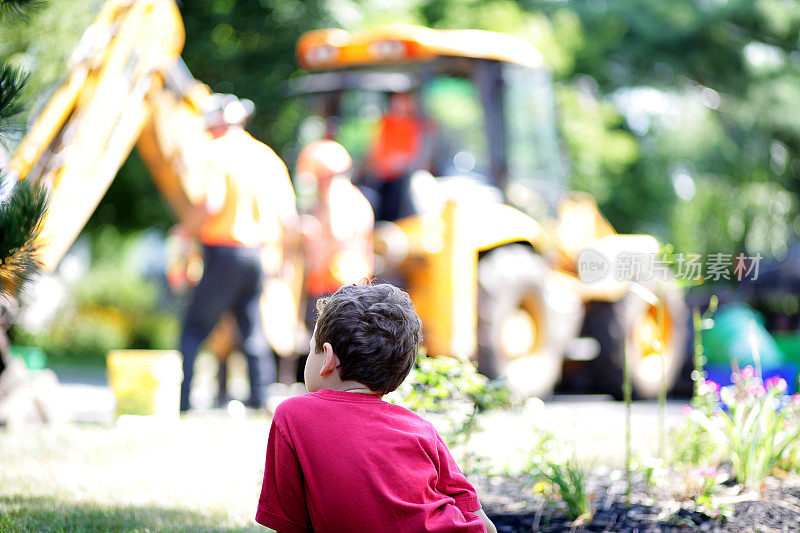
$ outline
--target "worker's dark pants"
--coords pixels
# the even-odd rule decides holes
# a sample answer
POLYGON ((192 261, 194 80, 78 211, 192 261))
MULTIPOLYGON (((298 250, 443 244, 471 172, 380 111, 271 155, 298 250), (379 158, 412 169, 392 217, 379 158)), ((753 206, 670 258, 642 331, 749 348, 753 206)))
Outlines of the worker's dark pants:
POLYGON ((376 221, 395 221, 413 214, 413 209, 410 192, 410 175, 406 174, 390 180, 384 181, 374 178, 368 178, 358 187, 372 205, 376 221))
POLYGON ((242 351, 247 358, 251 392, 248 404, 252 406, 262 406, 266 399, 266 386, 275 380, 275 361, 263 331, 259 302, 263 284, 263 274, 261 266, 259 249, 239 247, 204 246, 204 275, 195 290, 185 316, 180 344, 180 350, 183 356, 183 368, 184 376, 181 388, 180 408, 187 411, 190 407, 189 397, 194 364, 199 347, 217 323, 224 311, 229 310, 234 314, 240 333, 242 351))

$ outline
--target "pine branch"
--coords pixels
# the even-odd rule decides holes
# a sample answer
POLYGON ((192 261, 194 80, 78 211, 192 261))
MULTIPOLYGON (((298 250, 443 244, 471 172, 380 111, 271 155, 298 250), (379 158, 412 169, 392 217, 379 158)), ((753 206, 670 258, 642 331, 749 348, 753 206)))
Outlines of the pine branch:
POLYGON ((40 265, 36 256, 37 248, 35 241, 39 233, 42 219, 47 208, 47 195, 41 187, 32 185, 26 179, 16 184, 12 193, 0 206, 0 292, 12 292, 26 282, 40 265))
POLYGON ((21 102, 21 95, 28 77, 20 68, 5 64, 0 64, 0 143, 4 143, 7 139, 10 133, 16 133, 20 128, 14 124, 12 118, 23 110, 23 106, 21 102))
POLYGON ((17 114, 22 111, 22 105, 20 101, 21 94, 27 81, 28 75, 20 68, 10 65, 4 64, 0 66, 0 120, 7 119, 17 114))
POLYGON ((24 19, 34 10, 44 3, 43 0, 0 0, 0 18, 7 17, 14 19, 24 19))

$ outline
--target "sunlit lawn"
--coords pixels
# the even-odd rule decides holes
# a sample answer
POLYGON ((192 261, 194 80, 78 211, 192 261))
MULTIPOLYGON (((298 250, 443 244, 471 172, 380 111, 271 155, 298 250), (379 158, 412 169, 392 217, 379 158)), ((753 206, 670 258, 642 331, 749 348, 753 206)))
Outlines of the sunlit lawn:
MULTIPOLYGON (((266 415, 250 415, 245 418, 231 418, 223 411, 204 411, 173 423, 155 423, 146 419, 126 418, 115 424, 67 424, 0 431, 0 531, 122 530, 126 531, 169 530, 265 531, 252 521, 260 488, 269 421, 266 415)), ((621 405, 612 404, 586 404, 561 402, 563 406, 527 413, 495 412, 481 421, 482 430, 476 434, 469 448, 492 459, 493 471, 505 465, 525 462, 536 440, 535 424, 569 426, 570 411, 581 420, 578 452, 587 463, 618 464, 622 448, 621 405)), ((653 449, 654 406, 638 405, 634 422, 636 436, 646 438, 640 445, 653 449)))
MULTIPOLYGON (((262 476, 269 422, 266 414, 235 418, 220 410, 199 411, 171 424, 128 416, 113 424, 75 423, 0 430, 0 531, 171 531, 192 530, 215 531, 266 531, 253 521, 262 476)), ((623 428, 623 405, 602 401, 585 402, 563 399, 545 405, 531 400, 524 409, 494 411, 481 417, 478 432, 471 438, 469 449, 490 460, 485 464, 495 473, 526 464, 539 439, 540 428, 551 427, 566 431, 577 446, 576 453, 588 464, 621 465, 623 428)), ((655 404, 634 405, 634 446, 643 449, 655 448, 655 404)), ((445 432, 450 414, 428 417, 445 432)), ((209 370, 199 364, 198 384, 211 380, 209 370)), ((461 458, 462 448, 452 450, 461 458)))
POLYGON ((244 531, 265 531, 253 521, 261 480, 268 427, 267 416, 253 416, 243 419, 232 419, 220 414, 206 414, 187 418, 177 423, 158 425, 140 420, 129 420, 113 426, 67 424, 54 427, 36 427, 0 432, 0 531, 124 530, 129 531, 191 530, 244 531))

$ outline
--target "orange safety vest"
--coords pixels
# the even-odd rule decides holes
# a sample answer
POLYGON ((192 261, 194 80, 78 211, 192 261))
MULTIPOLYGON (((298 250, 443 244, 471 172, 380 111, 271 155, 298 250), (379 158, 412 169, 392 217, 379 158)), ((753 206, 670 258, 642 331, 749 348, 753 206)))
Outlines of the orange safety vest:
POLYGON ((378 178, 384 181, 391 181, 398 178, 403 174, 419 155, 425 126, 423 121, 413 117, 386 115, 381 120, 378 137, 372 153, 372 164, 378 178))
POLYGON ((372 229, 374 224, 374 216, 370 204, 360 191, 345 178, 335 178, 331 184, 327 194, 323 196, 311 213, 320 223, 321 231, 316 235, 307 239, 305 249, 307 274, 306 279, 306 291, 308 295, 314 297, 334 292, 344 284, 357 283, 366 278, 371 278, 373 271, 372 229))
POLYGON ((295 197, 288 172, 284 163, 271 149, 242 130, 233 130, 211 142, 206 170, 205 202, 209 215, 200 230, 200 240, 204 245, 225 246, 264 247, 281 254, 283 240, 283 222, 296 214, 295 197))

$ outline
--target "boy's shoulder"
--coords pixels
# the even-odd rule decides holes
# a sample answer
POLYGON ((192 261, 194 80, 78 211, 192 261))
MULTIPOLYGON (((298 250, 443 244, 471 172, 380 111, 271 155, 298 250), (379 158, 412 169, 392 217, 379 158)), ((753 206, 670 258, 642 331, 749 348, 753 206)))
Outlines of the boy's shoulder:
POLYGON ((284 399, 276 408, 273 414, 273 421, 280 423, 299 418, 305 418, 317 416, 327 416, 340 407, 356 404, 369 404, 370 411, 374 408, 380 410, 394 420, 404 424, 414 426, 422 433, 437 432, 431 423, 414 412, 402 406, 384 401, 378 397, 357 394, 347 397, 350 393, 334 393, 324 390, 313 393, 309 393, 284 399))
POLYGON ((290 397, 283 400, 278 404, 273 413, 273 419, 282 418, 295 412, 307 410, 308 406, 315 401, 313 395, 309 393, 290 397))

